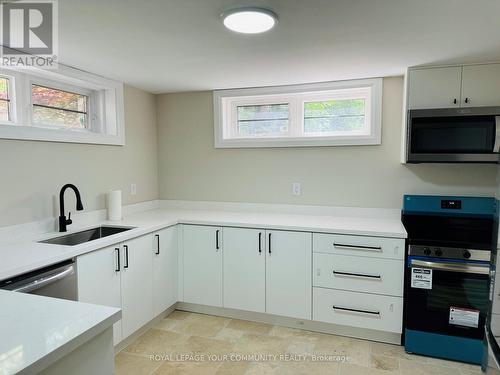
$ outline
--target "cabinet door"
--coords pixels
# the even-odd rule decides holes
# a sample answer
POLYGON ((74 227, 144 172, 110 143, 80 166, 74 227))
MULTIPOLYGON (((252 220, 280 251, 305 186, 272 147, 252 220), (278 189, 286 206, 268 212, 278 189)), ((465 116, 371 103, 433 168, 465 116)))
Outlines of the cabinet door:
POLYGON ((177 226, 173 226, 157 232, 154 236, 154 244, 152 248, 154 249, 153 258, 153 300, 154 316, 158 315, 177 302, 177 280, 178 274, 177 269, 178 265, 177 238, 177 226))
POLYGON ((223 266, 223 282, 224 307, 257 312, 265 312, 265 231, 257 229, 229 228, 223 228, 224 245, 223 266))
POLYGON ((484 65, 463 66, 462 93, 462 106, 470 106, 474 107, 481 106, 500 106, 500 64, 488 64, 484 65))
MULTIPOLYGON (((78 300, 82 302, 121 308, 121 283, 120 285, 121 274, 118 263, 120 247, 116 246, 103 249, 77 257, 78 300)), ((113 325, 113 338, 115 346, 121 341, 122 337, 121 327, 122 321, 120 320, 113 325)))
POLYGON ((311 247, 312 237, 311 233, 282 231, 266 231, 266 313, 304 319, 311 319, 312 289, 312 252, 311 247))
POLYGON ((122 274, 121 279, 122 301, 122 330, 123 338, 127 337, 153 318, 152 270, 153 242, 153 235, 146 235, 123 243, 122 250, 122 274))
POLYGON ((210 226, 183 225, 183 268, 184 284, 184 302, 200 304, 212 306, 222 307, 222 228, 210 226))
POLYGON ((409 81, 408 85, 409 95, 408 99, 409 101, 408 105, 409 109, 443 108, 456 107, 460 106, 461 78, 462 67, 444 67, 440 68, 417 69, 409 71, 409 81))

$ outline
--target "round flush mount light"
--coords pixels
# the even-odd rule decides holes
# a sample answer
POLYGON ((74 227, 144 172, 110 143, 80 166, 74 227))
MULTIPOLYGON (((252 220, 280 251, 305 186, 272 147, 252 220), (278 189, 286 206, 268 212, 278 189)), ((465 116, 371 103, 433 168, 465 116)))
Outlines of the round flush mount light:
POLYGON ((233 9, 222 13, 221 17, 226 28, 239 33, 250 34, 256 34, 265 32, 274 27, 278 19, 277 15, 269 9, 259 8, 252 7, 252 8, 247 7, 243 8, 233 9))

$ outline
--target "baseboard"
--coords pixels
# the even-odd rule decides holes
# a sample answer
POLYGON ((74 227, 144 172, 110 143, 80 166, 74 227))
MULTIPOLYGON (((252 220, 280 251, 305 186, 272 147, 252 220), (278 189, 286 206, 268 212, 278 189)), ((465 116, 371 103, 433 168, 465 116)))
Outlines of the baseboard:
POLYGON ((157 324, 167 316, 171 314, 176 308, 176 304, 174 304, 147 323, 136 331, 124 339, 120 342, 114 347, 115 355, 122 351, 124 349, 150 329, 157 325, 157 324))
POLYGON ((235 319, 247 320, 257 322, 317 332, 337 335, 392 344, 401 345, 401 334, 353 327, 293 318, 279 316, 263 313, 250 312, 246 311, 225 308, 208 306, 182 302, 178 302, 175 309, 185 311, 225 317, 235 319))

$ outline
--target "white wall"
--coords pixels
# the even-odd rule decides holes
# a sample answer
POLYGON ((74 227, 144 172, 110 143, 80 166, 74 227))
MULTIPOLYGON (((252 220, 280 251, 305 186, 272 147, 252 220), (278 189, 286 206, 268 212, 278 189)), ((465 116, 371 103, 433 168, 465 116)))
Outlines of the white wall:
POLYGON ((159 140, 160 198, 167 199, 203 200, 351 206, 401 208, 402 194, 435 194, 494 195, 496 190, 496 165, 400 165, 400 145, 402 122, 403 77, 384 78, 383 103, 383 137, 381 146, 307 148, 213 149, 213 105, 211 92, 199 92, 167 94, 157 96, 159 140), (302 196, 292 196, 291 190, 291 182, 302 182, 302 196))
MULTIPOLYGON (((73 183, 80 189, 85 210, 105 208, 105 192, 111 189, 122 189, 124 204, 150 200, 158 198, 158 176, 156 107, 155 96, 129 86, 124 86, 126 141, 125 147, 11 140, 0 140, 0 175, 2 180, 0 188, 0 226, 9 225, 37 220, 58 215, 58 205, 54 201, 64 183, 73 183), (134 181, 137 185, 137 195, 130 196, 130 185, 134 181)), ((66 191, 66 208, 74 211, 75 205, 72 191, 66 191)))

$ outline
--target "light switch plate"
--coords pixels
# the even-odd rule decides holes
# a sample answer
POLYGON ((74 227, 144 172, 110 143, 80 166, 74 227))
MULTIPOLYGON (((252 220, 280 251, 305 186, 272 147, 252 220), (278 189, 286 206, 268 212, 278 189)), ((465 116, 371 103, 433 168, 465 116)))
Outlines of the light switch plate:
POLYGON ((132 195, 136 195, 137 193, 137 185, 135 183, 131 183, 130 188, 130 194, 132 195))

